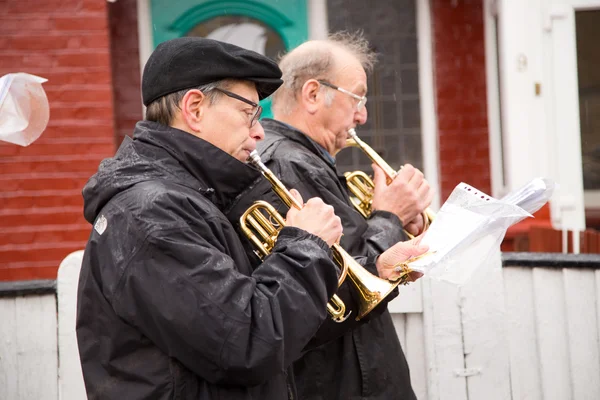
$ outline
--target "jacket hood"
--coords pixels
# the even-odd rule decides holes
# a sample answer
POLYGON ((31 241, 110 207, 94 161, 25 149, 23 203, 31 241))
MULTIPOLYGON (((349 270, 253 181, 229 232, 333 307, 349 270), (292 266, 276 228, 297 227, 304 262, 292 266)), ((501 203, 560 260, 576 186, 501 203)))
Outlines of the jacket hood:
POLYGON ((202 139, 181 130, 150 121, 139 121, 135 127, 133 139, 126 136, 114 157, 103 160, 96 173, 87 182, 82 192, 84 200, 84 217, 92 224, 103 207, 115 196, 141 182, 152 180, 164 180, 192 188, 202 193, 220 209, 228 207, 241 192, 258 181, 261 175, 256 169, 239 161, 225 152, 202 139))

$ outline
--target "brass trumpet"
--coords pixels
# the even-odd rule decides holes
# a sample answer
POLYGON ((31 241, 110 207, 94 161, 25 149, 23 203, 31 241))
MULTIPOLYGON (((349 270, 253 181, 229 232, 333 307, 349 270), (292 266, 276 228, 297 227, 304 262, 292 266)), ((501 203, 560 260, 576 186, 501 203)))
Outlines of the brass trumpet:
MULTIPOLYGON (((340 267, 342 272, 338 282, 339 286, 348 275, 359 292, 360 297, 358 314, 355 320, 360 320, 378 305, 385 297, 391 293, 396 286, 407 282, 410 271, 400 273, 398 280, 391 282, 373 275, 365 269, 357 262, 338 244, 334 244, 331 248, 335 261, 340 267)), ((279 230, 285 225, 285 221, 273 207, 264 201, 257 201, 239 218, 242 229, 259 250, 263 256, 269 254, 275 243, 279 230), (260 210, 264 211, 269 217, 265 216, 260 210), (248 224, 255 230, 249 229, 248 224)), ((250 155, 249 161, 258 168, 271 184, 275 192, 288 207, 294 207, 301 209, 302 207, 281 182, 262 162, 255 150, 250 155)), ((345 307, 339 297, 334 295, 330 301, 334 305, 328 304, 328 311, 335 322, 341 322, 347 318, 349 314, 344 317, 345 307)))
MULTIPOLYGON (((240 222, 241 228, 244 233, 252 242, 256 248, 255 253, 261 260, 265 257, 270 254, 276 242, 279 230, 285 226, 285 219, 278 213, 276 209, 267 202, 259 200, 254 202, 252 206, 248 208, 240 218, 240 222)), ((346 307, 342 300, 335 294, 327 304, 327 310, 332 319, 336 322, 340 323, 346 320, 350 314, 345 315, 346 307)), ((342 284, 347 274, 347 268, 343 268, 338 281, 338 287, 342 284)))
MULTIPOLYGON (((365 173, 361 171, 345 172, 348 188, 352 194, 351 201, 358 212, 366 218, 368 218, 372 211, 371 207, 373 198, 374 184, 371 178, 365 173)), ((363 141, 359 138, 354 129, 348 129, 349 137, 346 142, 347 147, 356 147, 360 149, 375 163, 382 169, 386 176, 386 180, 388 185, 392 182, 397 173, 381 156, 363 141)), ((435 213, 427 207, 422 213, 425 230, 432 222, 435 217, 435 213)), ((414 236, 405 231, 405 232, 411 240, 414 236)))

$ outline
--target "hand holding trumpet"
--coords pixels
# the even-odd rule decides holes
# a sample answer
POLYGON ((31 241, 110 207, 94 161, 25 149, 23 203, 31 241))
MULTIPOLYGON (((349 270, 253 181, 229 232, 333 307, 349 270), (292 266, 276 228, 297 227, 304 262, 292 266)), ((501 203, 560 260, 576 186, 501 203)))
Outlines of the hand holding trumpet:
POLYGON ((286 216, 286 225, 293 226, 304 230, 321 238, 330 246, 338 242, 342 234, 342 226, 341 219, 335 215, 333 207, 324 203, 321 199, 317 197, 309 199, 305 205, 299 192, 291 188, 290 192, 299 203, 304 205, 301 210, 291 206, 286 216))
MULTIPOLYGON (((409 260, 425 255, 429 248, 428 246, 420 243, 422 235, 409 241, 399 242, 381 254, 377 260, 376 265, 379 276, 384 279, 395 281, 401 275, 403 271, 400 265, 409 260)), ((405 279, 406 283, 418 280, 423 274, 417 271, 411 271, 405 279)))
POLYGON ((373 194, 372 209, 388 211, 398 216, 402 223, 405 230, 409 233, 415 236, 423 231, 425 224, 422 212, 431 204, 433 197, 433 192, 430 187, 422 172, 409 164, 404 165, 396 174, 391 182, 388 182, 388 178, 384 172, 377 164, 373 163, 372 165, 374 172, 374 189, 373 194))

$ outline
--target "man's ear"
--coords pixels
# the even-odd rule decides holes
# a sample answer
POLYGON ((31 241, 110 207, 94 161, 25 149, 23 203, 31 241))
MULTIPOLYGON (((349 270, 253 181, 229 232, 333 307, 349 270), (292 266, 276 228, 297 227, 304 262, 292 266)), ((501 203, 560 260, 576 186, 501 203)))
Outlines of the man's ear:
POLYGON ((323 94, 320 90, 320 84, 314 79, 309 79, 303 84, 300 96, 301 96, 301 102, 308 113, 312 114, 316 113, 321 106, 321 104, 324 100, 323 94))
POLYGON ((208 98, 199 89, 193 89, 186 92, 180 103, 181 112, 182 118, 186 125, 194 132, 200 132, 200 126, 206 107, 208 104, 208 98))

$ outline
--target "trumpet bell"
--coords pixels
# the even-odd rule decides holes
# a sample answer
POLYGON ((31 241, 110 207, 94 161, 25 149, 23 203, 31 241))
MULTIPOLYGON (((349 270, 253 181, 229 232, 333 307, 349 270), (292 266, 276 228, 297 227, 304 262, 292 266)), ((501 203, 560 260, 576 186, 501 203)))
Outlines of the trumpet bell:
POLYGON ((393 282, 380 278, 367 271, 361 266, 361 268, 355 271, 350 268, 348 274, 353 282, 360 295, 359 309, 356 319, 358 321, 369 313, 394 290, 397 286, 403 282, 399 281, 393 282))

